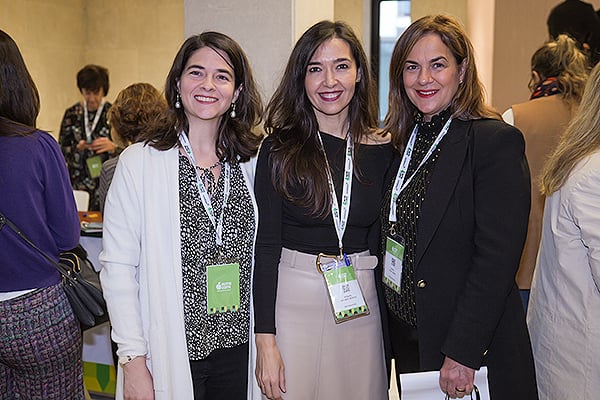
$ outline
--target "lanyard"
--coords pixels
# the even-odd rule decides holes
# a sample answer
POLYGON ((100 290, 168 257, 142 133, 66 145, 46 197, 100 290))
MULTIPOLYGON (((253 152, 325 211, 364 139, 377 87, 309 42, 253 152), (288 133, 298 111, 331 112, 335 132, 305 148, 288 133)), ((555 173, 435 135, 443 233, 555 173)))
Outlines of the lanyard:
POLYGON ((411 176, 405 181, 406 174, 410 163, 418 131, 418 125, 415 125, 403 156, 399 169, 397 173, 392 191, 390 206, 389 221, 393 223, 397 221, 396 215, 397 199, 402 191, 404 190, 415 176, 420 168, 421 168, 433 153, 447 132, 449 128, 452 118, 449 118, 423 158, 411 176))
POLYGON ((91 144, 92 138, 92 133, 96 127, 98 123, 104 107, 105 102, 103 99, 100 105, 96 112, 94 119, 90 127, 88 116, 88 112, 87 103, 84 99, 83 105, 84 109, 84 124, 86 136, 86 141, 91 144))
POLYGON ((227 162, 224 163, 224 174, 225 182, 223 202, 218 221, 216 219, 210 197, 195 167, 196 163, 188 137, 182 132, 179 136, 179 140, 186 154, 192 163, 196 174, 196 178, 201 200, 204 208, 216 232, 216 243, 219 248, 222 244, 223 218, 224 213, 228 199, 230 190, 230 164, 227 162))
POLYGON ((351 191, 353 171, 353 146, 352 139, 348 133, 347 138, 345 160, 344 175, 342 195, 342 202, 341 213, 331 173, 331 169, 329 164, 321 136, 320 132, 317 132, 327 167, 327 175, 330 192, 332 200, 332 215, 338 238, 338 243, 341 255, 343 249, 342 240, 347 224, 350 206, 351 191))

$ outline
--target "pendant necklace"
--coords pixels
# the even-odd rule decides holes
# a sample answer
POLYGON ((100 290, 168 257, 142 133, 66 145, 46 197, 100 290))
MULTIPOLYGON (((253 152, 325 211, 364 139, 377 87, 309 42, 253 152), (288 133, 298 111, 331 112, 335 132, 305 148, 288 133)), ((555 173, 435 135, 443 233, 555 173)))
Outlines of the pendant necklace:
POLYGON ((201 167, 197 165, 195 167, 198 171, 199 176, 207 191, 211 199, 216 185, 214 173, 213 174, 212 170, 219 166, 222 166, 222 162, 220 160, 212 165, 206 168, 201 167))

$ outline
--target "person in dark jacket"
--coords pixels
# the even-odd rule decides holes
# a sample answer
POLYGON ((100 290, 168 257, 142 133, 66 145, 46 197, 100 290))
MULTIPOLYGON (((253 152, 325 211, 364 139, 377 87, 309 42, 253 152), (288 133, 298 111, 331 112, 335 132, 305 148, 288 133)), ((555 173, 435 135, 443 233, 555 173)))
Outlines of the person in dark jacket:
POLYGON ((475 371, 487 365, 491 400, 513 399, 536 400, 537 396, 533 358, 522 305, 515 278, 526 234, 530 202, 530 181, 523 136, 519 130, 501 121, 498 113, 485 105, 483 87, 478 77, 472 44, 457 20, 449 16, 437 15, 420 18, 408 27, 396 43, 390 63, 390 105, 384 128, 391 133, 393 146, 403 154, 395 181, 384 203, 382 236, 387 249, 384 262, 385 296, 389 314, 390 336, 397 373, 440 370, 439 388, 451 398, 461 398, 473 391, 475 371))
POLYGON ((577 41, 580 47, 588 53, 590 60, 591 66, 595 65, 600 59, 600 19, 591 4, 580 0, 566 0, 553 8, 550 12, 547 21, 548 31, 552 39, 557 39, 558 35, 562 33, 567 34, 577 41))

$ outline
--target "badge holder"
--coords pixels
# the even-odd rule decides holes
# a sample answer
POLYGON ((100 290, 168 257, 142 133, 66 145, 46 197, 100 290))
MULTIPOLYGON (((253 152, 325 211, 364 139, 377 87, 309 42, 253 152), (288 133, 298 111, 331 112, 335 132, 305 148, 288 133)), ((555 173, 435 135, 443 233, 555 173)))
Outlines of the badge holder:
POLYGON ((91 178, 97 178, 100 176, 102 168, 102 160, 100 156, 96 155, 86 159, 86 162, 88 169, 91 178))
POLYGON ((384 265, 383 282, 391 289, 399 294, 401 290, 401 285, 404 251, 405 250, 404 243, 404 239, 398 234, 396 232, 394 223, 390 229, 386 239, 386 245, 384 259, 384 265))
POLYGON ((227 262, 222 260, 220 250, 217 261, 222 261, 207 266, 207 273, 206 277, 207 283, 207 313, 210 315, 229 312, 237 312, 240 308, 240 264, 237 262, 227 262))
POLYGON ((323 275, 335 323, 337 324, 357 318, 368 315, 370 312, 363 295, 353 267, 349 259, 345 254, 341 255, 328 255, 321 253, 317 256, 316 263, 316 267, 318 272, 323 275))

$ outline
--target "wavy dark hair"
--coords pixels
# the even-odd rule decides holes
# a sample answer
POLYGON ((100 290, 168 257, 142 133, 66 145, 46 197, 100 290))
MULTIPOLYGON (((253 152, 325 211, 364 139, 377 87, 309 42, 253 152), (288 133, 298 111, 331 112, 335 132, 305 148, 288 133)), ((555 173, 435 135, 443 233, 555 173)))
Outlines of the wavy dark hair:
MULTIPOLYGON (((366 55, 359 40, 349 25, 340 21, 321 21, 309 28, 298 40, 291 53, 282 80, 266 108, 265 131, 275 138, 270 153, 271 179, 275 188, 282 196, 298 206, 308 209, 308 215, 317 218, 324 218, 330 214, 331 199, 323 156, 317 136, 319 128, 316 116, 305 89, 305 79, 309 62, 320 45, 329 40, 336 38, 343 40, 349 45, 360 79, 356 84, 354 95, 349 104, 348 111, 350 134, 355 146, 355 159, 362 139, 377 128, 377 101, 372 77, 366 55)), ((360 169, 355 165, 355 173, 360 169)))
POLYGON ((453 17, 445 15, 433 15, 423 17, 412 23, 402 34, 395 45, 390 62, 390 71, 389 107, 384 122, 384 129, 392 134, 392 143, 397 150, 402 151, 414 126, 414 118, 418 110, 409 98, 404 88, 403 73, 408 55, 419 40, 429 34, 436 34, 452 53, 458 65, 464 62, 464 78, 450 104, 452 117, 464 120, 486 118, 501 119, 500 115, 492 108, 485 103, 485 93, 483 85, 478 76, 473 46, 465 31, 458 21, 453 17))
POLYGON ((40 108, 40 100, 38 90, 27 68, 21 53, 15 41, 5 32, 0 29, 0 135, 26 135, 35 131, 36 123, 40 108))
POLYGON ((78 88, 80 92, 84 89, 93 91, 97 91, 102 88, 105 96, 108 94, 109 88, 109 72, 107 68, 97 65, 90 64, 85 66, 79 71, 78 71, 76 79, 78 88))
POLYGON ((262 121, 262 103, 260 94, 255 83, 250 65, 246 56, 239 44, 227 35, 218 32, 208 31, 188 38, 183 44, 176 55, 167 77, 165 88, 165 96, 169 108, 157 118, 148 132, 140 137, 141 140, 160 150, 166 150, 177 146, 179 133, 188 131, 189 124, 183 108, 175 108, 178 90, 178 83, 189 59, 198 49, 208 47, 220 54, 225 54, 228 59, 224 58, 234 71, 235 89, 242 88, 236 102, 236 117, 232 118, 228 112, 223 115, 219 123, 217 139, 215 145, 216 153, 220 160, 242 162, 247 161, 256 154, 262 138, 262 134, 258 134, 252 131, 262 121))

